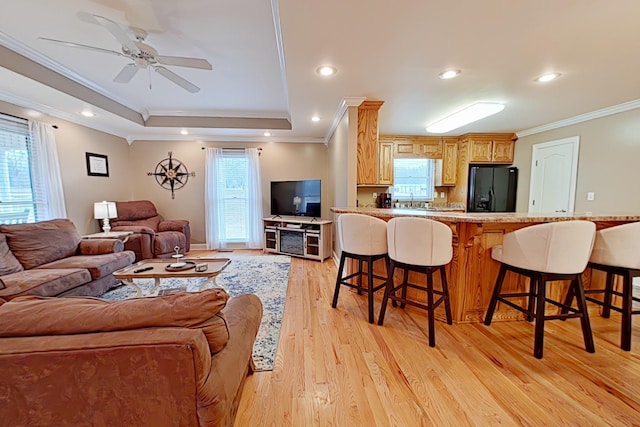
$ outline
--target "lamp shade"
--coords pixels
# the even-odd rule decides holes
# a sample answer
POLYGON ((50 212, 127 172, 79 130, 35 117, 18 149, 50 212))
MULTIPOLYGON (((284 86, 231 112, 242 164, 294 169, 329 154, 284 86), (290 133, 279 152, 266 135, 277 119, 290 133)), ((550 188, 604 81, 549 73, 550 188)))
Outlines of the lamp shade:
POLYGON ((116 218, 118 216, 115 202, 101 201, 103 202, 98 202, 94 203, 94 219, 116 218))

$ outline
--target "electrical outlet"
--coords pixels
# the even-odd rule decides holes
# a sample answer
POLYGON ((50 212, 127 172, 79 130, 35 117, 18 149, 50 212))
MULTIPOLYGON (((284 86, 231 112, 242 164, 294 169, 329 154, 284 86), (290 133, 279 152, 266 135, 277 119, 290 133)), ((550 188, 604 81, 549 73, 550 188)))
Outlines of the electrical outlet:
POLYGON ((587 192, 587 200, 589 201, 593 201, 595 198, 595 193, 593 192, 587 192))
POLYGON ((445 193, 444 192, 440 192, 440 198, 444 198, 445 197, 445 193))
POLYGON ((377 199, 377 193, 375 192, 372 193, 372 198, 375 199, 377 199))

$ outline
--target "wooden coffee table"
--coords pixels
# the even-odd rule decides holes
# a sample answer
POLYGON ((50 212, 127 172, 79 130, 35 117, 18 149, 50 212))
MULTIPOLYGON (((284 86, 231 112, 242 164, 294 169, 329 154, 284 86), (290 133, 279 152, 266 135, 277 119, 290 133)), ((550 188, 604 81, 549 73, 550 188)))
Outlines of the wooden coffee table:
POLYGON ((120 280, 126 285, 134 287, 137 293, 136 297, 142 296, 142 291, 138 285, 133 281, 138 278, 153 278, 155 283, 151 293, 154 293, 159 288, 160 280, 164 278, 176 278, 207 277, 208 279, 200 285, 199 290, 203 290, 208 285, 213 282, 215 285, 215 279, 219 273, 225 269, 230 264, 231 260, 227 258, 182 258, 181 262, 192 262, 197 264, 206 263, 208 268, 204 271, 197 271, 193 268, 182 270, 166 270, 166 267, 175 262, 175 260, 163 259, 150 259, 142 260, 129 266, 116 271, 112 274, 115 278, 120 280))

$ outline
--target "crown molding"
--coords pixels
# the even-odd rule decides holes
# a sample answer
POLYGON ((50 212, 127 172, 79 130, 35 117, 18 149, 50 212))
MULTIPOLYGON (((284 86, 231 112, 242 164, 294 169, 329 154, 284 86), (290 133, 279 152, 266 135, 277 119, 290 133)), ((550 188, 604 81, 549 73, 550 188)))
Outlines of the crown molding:
POLYGON ((242 136, 220 135, 196 135, 196 134, 184 136, 185 135, 159 134, 131 134, 125 137, 130 145, 136 141, 180 141, 203 142, 239 142, 262 143, 304 143, 325 144, 325 138, 303 137, 299 138, 291 137, 281 137, 273 136, 269 137, 257 136, 242 136))
POLYGON ((594 111, 544 125, 516 132, 518 138, 540 133, 592 120, 605 117, 623 112, 629 111, 635 109, 640 108, 640 99, 635 100, 594 111))
POLYGON ((274 119, 283 119, 290 120, 290 115, 286 112, 275 112, 255 111, 249 110, 245 111, 237 110, 224 110, 202 109, 184 111, 186 110, 154 110, 150 109, 145 111, 148 117, 178 116, 183 117, 201 117, 206 118, 210 117, 227 118, 241 118, 274 119))
MULTIPOLYGON (((271 0, 272 13, 275 33, 276 45, 281 75, 281 81, 285 103, 285 107, 288 112, 290 111, 286 66, 281 24, 279 14, 279 7, 278 0, 271 0)), ((291 121, 290 114, 287 118, 291 121)))
POLYGON ((367 97, 344 97, 341 101, 335 114, 330 128, 324 140, 325 145, 328 145, 330 140, 331 139, 345 112, 347 111, 348 107, 357 107, 365 101, 367 97))
POLYGON ((137 111, 143 110, 140 106, 132 105, 128 101, 123 99, 99 86, 68 68, 35 50, 0 30, 0 44, 13 51, 47 68, 52 71, 76 82, 99 94, 104 96, 130 109, 137 111))

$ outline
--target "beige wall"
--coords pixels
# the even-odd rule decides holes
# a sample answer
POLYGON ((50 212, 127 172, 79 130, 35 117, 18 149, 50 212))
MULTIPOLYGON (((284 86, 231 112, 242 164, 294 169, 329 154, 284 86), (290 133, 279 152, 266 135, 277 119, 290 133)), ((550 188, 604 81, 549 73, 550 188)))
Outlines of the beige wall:
POLYGON ((268 216, 270 212, 270 182, 280 180, 320 179, 322 187, 322 218, 330 218, 331 194, 327 172, 327 148, 321 144, 291 143, 201 143, 182 141, 135 141, 131 146, 130 155, 132 166, 130 185, 133 194, 132 199, 147 199, 154 202, 160 214, 167 219, 186 219, 190 221, 192 233, 192 243, 205 243, 204 202, 205 180, 205 153, 202 147, 262 148, 260 159, 263 188, 263 215, 268 216), (175 199, 171 199, 170 191, 161 188, 152 176, 147 176, 147 172, 152 172, 160 161, 168 157, 169 150, 173 157, 183 162, 189 171, 197 173, 195 177, 190 177, 186 185, 175 193, 175 199))
MULTIPOLYGON (((130 168, 129 159, 129 146, 125 139, 98 131, 54 117, 43 116, 33 120, 54 124, 59 127, 55 132, 56 142, 60 164, 65 202, 68 218, 72 220, 81 234, 90 233, 100 231, 98 222, 93 217, 93 203, 102 200, 128 200, 131 196, 131 188, 128 184, 128 176, 130 168), (108 155, 109 177, 96 177, 87 175, 85 152, 108 155)), ((25 109, 18 106, 0 101, 0 112, 28 119, 25 109)))
POLYGON ((516 141, 514 163, 519 169, 519 178, 517 196, 517 212, 524 212, 528 211, 532 148, 534 144, 551 141, 573 136, 580 136, 575 212, 614 213, 631 212, 636 213, 640 212, 640 198, 636 194, 636 187, 640 179, 640 109, 629 111, 521 138, 516 141), (595 192, 595 200, 587 202, 586 197, 589 191, 595 192))

